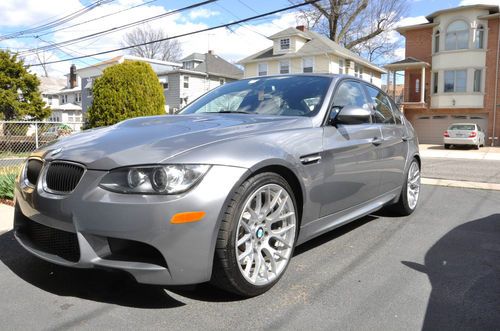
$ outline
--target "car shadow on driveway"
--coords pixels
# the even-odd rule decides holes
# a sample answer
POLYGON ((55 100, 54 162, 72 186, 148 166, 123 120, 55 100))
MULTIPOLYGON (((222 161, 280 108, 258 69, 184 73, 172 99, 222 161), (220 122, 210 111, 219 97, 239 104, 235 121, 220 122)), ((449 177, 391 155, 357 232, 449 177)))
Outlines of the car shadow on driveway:
POLYGON ((56 265, 42 260, 33 256, 22 248, 14 238, 13 230, 0 235, 0 261, 19 277, 32 285, 43 290, 61 296, 70 296, 95 301, 131 307, 152 309, 180 307, 183 303, 169 296, 162 287, 139 284, 125 272, 96 269, 77 269, 56 265))
POLYGON ((404 265, 419 272, 425 273, 429 278, 432 288, 422 330, 498 330, 500 326, 500 214, 494 214, 489 216, 463 224, 450 231, 433 245, 427 252, 425 256, 425 265, 407 261, 401 261, 404 265))

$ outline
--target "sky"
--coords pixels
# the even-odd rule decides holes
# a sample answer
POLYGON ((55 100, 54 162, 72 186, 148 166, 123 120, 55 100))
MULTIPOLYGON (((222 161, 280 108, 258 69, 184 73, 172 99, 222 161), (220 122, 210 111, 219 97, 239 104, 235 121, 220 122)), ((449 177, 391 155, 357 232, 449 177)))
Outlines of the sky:
MULTIPOLYGON (((35 27, 65 16, 83 8, 97 0, 0 0, 0 49, 7 49, 20 52, 28 64, 53 61, 84 55, 121 47, 123 36, 133 28, 119 31, 49 51, 39 53, 39 58, 22 52, 56 42, 69 40, 114 27, 164 13, 193 4, 202 0, 104 0, 105 3, 62 25, 54 29, 9 39, 2 40, 1 36, 35 27), (109 14, 114 14, 102 19, 87 21, 109 14), (84 23, 77 26, 68 27, 78 23, 84 23)), ((294 10, 238 25, 179 38, 184 57, 193 52, 205 53, 209 49, 230 62, 234 62, 266 48, 273 44, 266 37, 286 28, 295 26, 301 23, 294 10)), ((289 0, 219 0, 213 3, 172 15, 150 22, 150 26, 163 29, 169 36, 173 36, 245 18, 289 6, 289 0)), ((425 16, 435 11, 458 6, 482 3, 500 5, 500 0, 409 0, 409 9, 407 14, 397 19, 399 26, 416 24, 425 22, 425 16)), ((114 53, 77 60, 48 65, 49 76, 58 77, 68 73, 70 65, 74 63, 79 68, 87 66, 123 53, 122 51, 114 53)), ((396 60, 404 57, 403 43, 401 48, 396 51, 396 57, 390 60, 396 60)), ((42 74, 41 67, 31 67, 32 71, 42 74)), ((392 36, 394 40, 403 38, 393 31, 392 36)))

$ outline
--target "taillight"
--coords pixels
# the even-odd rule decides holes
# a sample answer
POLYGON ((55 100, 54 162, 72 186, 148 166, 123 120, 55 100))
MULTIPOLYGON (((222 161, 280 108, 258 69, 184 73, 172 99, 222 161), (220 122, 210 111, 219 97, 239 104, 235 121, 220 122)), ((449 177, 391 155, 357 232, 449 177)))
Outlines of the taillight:
POLYGON ((444 136, 445 137, 449 137, 449 135, 448 131, 444 131, 443 137, 444 136))
POLYGON ((471 133, 470 131, 469 138, 473 138, 476 137, 477 133, 474 131, 472 131, 471 133))

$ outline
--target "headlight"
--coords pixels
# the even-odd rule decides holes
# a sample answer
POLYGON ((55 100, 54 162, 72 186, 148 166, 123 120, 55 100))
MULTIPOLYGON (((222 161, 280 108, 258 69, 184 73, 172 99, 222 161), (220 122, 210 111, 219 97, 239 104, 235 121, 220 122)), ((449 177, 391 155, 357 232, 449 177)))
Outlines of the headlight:
POLYGON ((130 167, 117 169, 110 172, 101 180, 100 187, 110 191, 122 193, 151 194, 175 194, 185 192, 199 182, 209 169, 210 165, 160 165, 156 166, 130 167))

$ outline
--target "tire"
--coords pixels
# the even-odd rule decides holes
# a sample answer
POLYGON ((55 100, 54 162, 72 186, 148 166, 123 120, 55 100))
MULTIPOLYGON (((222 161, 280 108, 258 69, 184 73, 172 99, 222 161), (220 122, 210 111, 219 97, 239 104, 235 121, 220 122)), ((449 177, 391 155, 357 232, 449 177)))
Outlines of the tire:
POLYGON ((400 197, 397 203, 392 206, 392 210, 402 216, 407 216, 413 213, 416 208, 418 204, 420 193, 420 167, 418 161, 414 158, 411 162, 405 174, 405 180, 400 197), (416 188, 416 201, 413 201, 410 192, 415 192, 416 188), (409 191, 408 186, 411 180, 415 186, 413 186, 409 191), (415 174, 414 170, 418 171, 415 174))
POLYGON ((448 144, 444 144, 444 148, 446 149, 450 149, 450 146, 452 145, 448 144))
POLYGON ((276 284, 285 272, 293 254, 298 232, 299 221, 296 200, 291 188, 284 178, 275 173, 268 172, 259 174, 246 180, 236 191, 228 205, 222 220, 217 239, 211 282, 218 287, 245 297, 251 297, 264 293, 276 284), (270 219, 274 217, 278 220, 271 225, 270 219), (257 206, 260 194, 260 208, 257 206), (276 240, 278 236, 284 241, 276 240), (281 229, 283 234, 277 234, 281 229))

